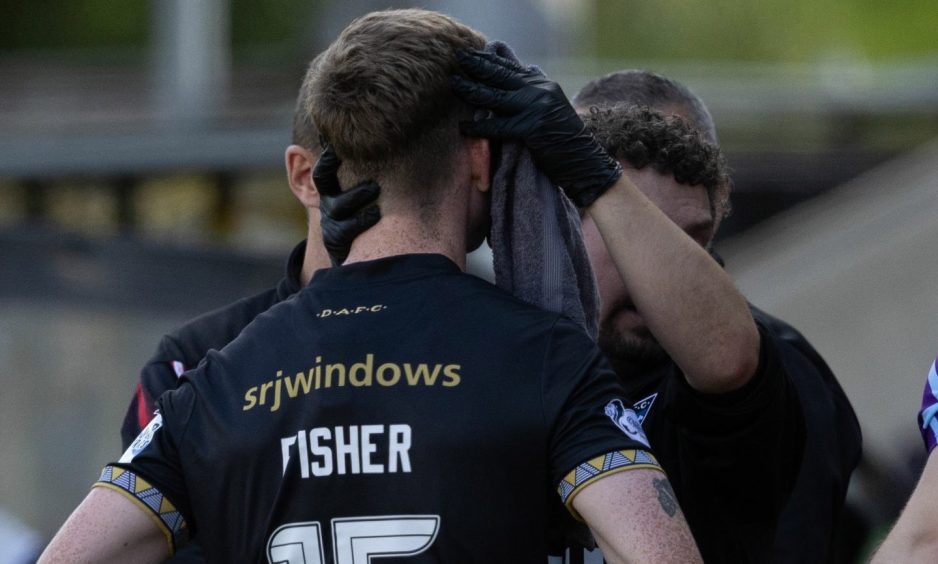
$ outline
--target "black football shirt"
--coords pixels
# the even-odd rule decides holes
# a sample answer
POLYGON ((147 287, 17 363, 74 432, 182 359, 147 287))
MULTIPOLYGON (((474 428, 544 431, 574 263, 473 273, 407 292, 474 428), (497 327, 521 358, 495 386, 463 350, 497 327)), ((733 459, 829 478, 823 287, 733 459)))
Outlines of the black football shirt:
POLYGON ((562 500, 568 505, 582 488, 610 473, 639 468, 659 468, 620 384, 591 339, 567 318, 528 306, 480 279, 462 273, 454 263, 439 255, 402 255, 318 272, 305 290, 260 315, 235 341, 183 376, 181 385, 158 400, 159 413, 118 461, 105 467, 98 485, 122 491, 153 514, 173 544, 182 542, 189 532, 197 531, 210 562, 366 563, 374 556, 388 562, 545 562, 551 517, 562 500))
POLYGON ((177 387, 180 377, 185 371, 195 368, 211 349, 219 350, 235 339, 248 324, 260 314, 299 291, 303 286, 301 276, 306 247, 305 239, 294 247, 286 263, 285 276, 273 287, 199 316, 163 336, 155 352, 141 370, 139 378, 121 428, 121 441, 125 450, 152 419, 156 401, 167 391, 177 387))
MULTIPOLYGON (((792 491, 804 454, 805 424, 800 403, 784 360, 787 350, 758 318, 756 323, 761 339, 759 365, 753 378, 741 388, 725 394, 703 394, 693 389, 675 363, 670 358, 653 368, 622 375, 623 386, 636 401, 633 406, 664 469, 705 562, 733 564, 769 562, 780 516, 792 491)), ((602 556, 598 550, 585 552, 574 547, 560 561, 572 564, 602 563, 602 556)))

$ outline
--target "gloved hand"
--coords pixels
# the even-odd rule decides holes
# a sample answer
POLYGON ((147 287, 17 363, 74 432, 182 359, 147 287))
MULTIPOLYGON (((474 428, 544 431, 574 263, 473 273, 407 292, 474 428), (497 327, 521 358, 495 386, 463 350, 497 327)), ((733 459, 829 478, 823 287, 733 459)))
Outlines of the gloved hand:
POLYGON ((461 51, 457 53, 458 64, 470 79, 457 75, 452 77, 453 91, 469 104, 490 110, 494 116, 460 124, 462 134, 474 137, 517 140, 523 142, 531 153, 536 165, 555 184, 561 187, 574 204, 586 208, 616 182, 623 172, 620 164, 607 153, 586 128, 559 86, 534 68, 525 68, 503 57, 482 51, 461 51))
POLYGON ((337 175, 341 160, 330 144, 323 151, 313 171, 313 178, 320 196, 321 227, 324 245, 334 266, 339 266, 347 259, 353 239, 377 223, 381 217, 376 201, 380 192, 380 186, 375 182, 364 182, 344 192, 341 189, 337 175))

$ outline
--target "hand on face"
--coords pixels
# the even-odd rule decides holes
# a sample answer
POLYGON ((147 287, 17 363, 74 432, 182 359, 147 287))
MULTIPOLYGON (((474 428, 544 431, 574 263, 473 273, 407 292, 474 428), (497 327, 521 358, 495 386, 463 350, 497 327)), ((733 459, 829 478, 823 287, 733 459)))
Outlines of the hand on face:
MULTIPOLYGON (((592 265, 601 299, 599 343, 605 354, 617 365, 647 363, 659 360, 664 353, 635 303, 592 217, 588 213, 583 220, 584 241, 592 265)), ((713 233, 713 219, 706 187, 681 184, 669 173, 658 172, 651 166, 639 169, 626 166, 625 173, 633 184, 648 200, 701 246, 706 247, 713 233)), ((639 245, 651 244, 638 235, 639 245)), ((628 218, 623 216, 622 221, 629 222, 628 218)))

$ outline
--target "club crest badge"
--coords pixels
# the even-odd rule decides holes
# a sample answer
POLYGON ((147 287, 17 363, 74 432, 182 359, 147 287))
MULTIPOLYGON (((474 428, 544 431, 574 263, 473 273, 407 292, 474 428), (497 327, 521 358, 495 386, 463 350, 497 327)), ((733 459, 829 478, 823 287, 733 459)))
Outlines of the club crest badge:
POLYGON ((123 454, 118 463, 128 463, 132 461, 136 455, 137 455, 149 445, 157 431, 163 426, 162 421, 162 417, 160 413, 156 412, 154 417, 151 421, 141 432, 129 447, 123 454))
POLYGON ((638 415, 631 409, 626 408, 620 399, 614 399, 605 406, 604 412, 620 430, 630 438, 646 446, 650 446, 641 425, 638 415))
POLYGON ((633 405, 633 408, 637 415, 639 423, 643 424, 653 404, 657 397, 658 393, 656 392, 640 400, 633 405))

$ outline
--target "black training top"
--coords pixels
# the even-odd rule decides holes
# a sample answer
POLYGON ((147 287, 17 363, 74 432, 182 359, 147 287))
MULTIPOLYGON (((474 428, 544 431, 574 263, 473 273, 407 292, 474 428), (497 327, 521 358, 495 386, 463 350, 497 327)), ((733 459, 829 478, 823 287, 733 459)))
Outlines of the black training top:
POLYGON ((180 387, 158 400, 159 413, 118 462, 106 467, 98 484, 121 491, 153 511, 173 542, 179 542, 191 529, 199 534, 209 561, 357 562, 369 555, 410 555, 407 562, 544 562, 549 521, 560 499, 569 504, 581 489, 609 472, 658 467, 619 383, 592 341, 571 321, 528 305, 466 273, 440 255, 406 255, 317 272, 309 287, 256 318, 225 350, 209 353, 204 363, 182 377, 180 387))
POLYGON ((759 367, 751 380, 740 389, 726 394, 708 395, 694 391, 675 364, 670 360, 656 370, 623 379, 626 389, 638 400, 636 408, 662 465, 667 471, 673 487, 706 563, 764 562, 774 538, 778 517, 795 481, 804 446, 804 421, 798 400, 775 343, 761 324, 757 323, 761 339, 759 367))
POLYGON ((782 512, 772 552, 772 562, 779 564, 794 562, 835 562, 837 555, 833 553, 834 537, 845 500, 851 474, 859 462, 862 449, 862 434, 857 417, 845 393, 825 361, 804 336, 784 321, 753 307, 753 316, 771 335, 799 399, 805 420, 806 436, 804 451, 794 489, 782 512))
POLYGON ((300 279, 306 246, 305 240, 294 248, 288 259, 285 276, 275 287, 197 317, 162 338, 155 353, 141 370, 140 378, 122 424, 121 433, 123 448, 126 449, 153 417, 156 400, 164 393, 177 387, 179 378, 185 371, 195 368, 210 350, 220 350, 234 339, 257 316, 300 290, 302 284, 300 279))
MULTIPOLYGON (((760 334, 760 365, 751 383, 729 394, 709 396, 692 390, 678 367, 670 359, 654 368, 634 375, 622 375, 627 393, 638 400, 633 406, 671 483, 704 558, 707 563, 828 562, 833 557, 831 550, 837 519, 843 507, 850 475, 859 461, 861 437, 857 419, 845 395, 824 360, 800 333, 784 322, 753 307, 752 313, 760 334)), ((598 551, 573 551, 559 562, 601 562, 598 551)))
MULTIPOLYGON (((292 251, 287 262, 285 275, 275 287, 197 317, 162 338, 155 353, 146 363, 140 373, 140 378, 125 416, 121 430, 121 436, 124 450, 128 447, 153 418, 156 401, 162 394, 177 387, 181 375, 186 371, 196 367, 210 350, 220 350, 238 336, 244 328, 260 314, 299 291, 302 286, 301 275, 306 247, 306 241, 301 241, 292 251)), ((171 561, 175 564, 196 564, 204 561, 197 539, 178 551, 171 561)))

